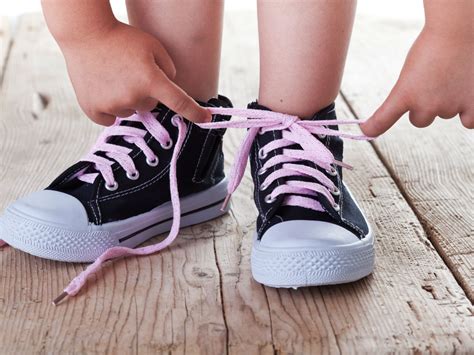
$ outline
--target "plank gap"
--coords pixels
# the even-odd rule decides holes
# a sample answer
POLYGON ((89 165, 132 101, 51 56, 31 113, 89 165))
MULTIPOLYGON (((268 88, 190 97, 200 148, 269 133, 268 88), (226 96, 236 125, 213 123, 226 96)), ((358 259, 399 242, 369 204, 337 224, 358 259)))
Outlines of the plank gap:
MULTIPOLYGON (((5 75, 9 61, 10 54, 13 46, 14 41, 13 39, 14 37, 12 33, 10 37, 9 35, 9 24, 7 20, 7 25, 6 31, 2 32, 7 38, 6 46, 6 50, 3 56, 3 58, 0 57, 0 66, 2 70, 1 69, 0 76, 0 89, 2 86, 5 75)), ((1 56, 1 51, 0 54, 1 56)))
POLYGON ((222 271, 219 263, 217 250, 216 249, 216 236, 214 232, 213 235, 213 246, 214 256, 218 273, 219 281, 219 291, 221 300, 222 310, 222 315, 226 334, 225 339, 226 345, 225 343, 226 354, 229 354, 229 350, 230 346, 229 341, 229 329, 226 316, 226 310, 224 306, 224 294, 223 289, 224 285, 222 271))

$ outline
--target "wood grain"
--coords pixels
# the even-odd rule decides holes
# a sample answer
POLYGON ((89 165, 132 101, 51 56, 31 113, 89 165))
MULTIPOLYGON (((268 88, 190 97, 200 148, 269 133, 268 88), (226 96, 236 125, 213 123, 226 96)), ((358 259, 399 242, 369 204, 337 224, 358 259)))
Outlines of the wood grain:
MULTIPOLYGON (((248 173, 234 198, 231 213, 219 219, 183 230, 173 246, 158 254, 143 258, 130 258, 109 264, 81 294, 56 308, 50 305, 50 299, 85 266, 42 260, 8 248, 0 249, 0 347, 4 353, 128 353, 218 354, 331 353, 455 352, 468 353, 474 351, 474 340, 470 331, 474 326, 470 302, 428 239, 419 222, 369 143, 347 144, 346 160, 356 166, 356 170, 347 174, 347 180, 375 228, 377 237, 377 266, 373 276, 349 285, 291 290, 266 289, 251 279, 249 259, 256 212, 252 202, 252 185, 248 173)), ((0 97, 0 104, 4 113, 0 118, 0 209, 19 196, 42 187, 85 152, 100 130, 89 122, 79 110, 65 72, 63 60, 39 16, 26 16, 20 22, 0 97), (47 106, 38 105, 42 97, 48 98, 47 106)), ((240 107, 256 95, 257 81, 256 27, 253 13, 233 13, 227 20, 221 84, 223 93, 231 96, 240 107)), ((227 167, 232 160, 243 133, 232 131, 226 135, 225 151, 227 167)), ((339 102, 339 116, 350 118, 351 114, 344 102, 339 102)))
MULTIPOLYGON (((474 196, 474 135, 460 124, 459 117, 448 121, 439 119, 430 127, 422 130, 412 127, 405 115, 393 129, 375 141, 374 146, 398 186, 423 226, 430 240, 460 283, 472 302, 474 298, 474 215, 472 207, 474 196)), ((356 24, 342 91, 349 104, 359 118, 367 118, 383 101, 396 80, 409 47, 417 35, 422 26, 421 22, 401 20, 397 22, 384 21, 368 18, 360 18, 356 24)))

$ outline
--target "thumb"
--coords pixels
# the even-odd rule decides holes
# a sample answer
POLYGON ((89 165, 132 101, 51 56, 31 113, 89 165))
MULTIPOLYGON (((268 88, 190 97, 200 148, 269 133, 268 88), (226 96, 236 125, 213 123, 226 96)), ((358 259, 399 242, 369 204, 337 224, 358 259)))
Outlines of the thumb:
POLYGON ((408 112, 408 108, 397 84, 392 90, 387 98, 383 103, 365 123, 361 124, 360 128, 365 135, 371 137, 375 137, 384 133, 396 123, 404 113, 408 112))
POLYGON ((160 41, 156 40, 154 41, 153 52, 154 58, 156 63, 160 68, 166 75, 169 79, 174 79, 176 75, 176 68, 173 61, 167 51, 161 43, 160 41))

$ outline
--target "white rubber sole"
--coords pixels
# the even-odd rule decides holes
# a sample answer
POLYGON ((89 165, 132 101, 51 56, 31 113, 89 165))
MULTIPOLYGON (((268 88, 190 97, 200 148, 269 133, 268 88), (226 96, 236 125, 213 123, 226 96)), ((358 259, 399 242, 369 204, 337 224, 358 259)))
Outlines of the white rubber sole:
MULTIPOLYGON (((120 221, 99 225, 89 224, 82 229, 68 229, 37 220, 18 211, 7 209, 5 213, 0 219, 0 238, 13 247, 35 256, 52 260, 72 262, 92 262, 107 249, 114 246, 122 246, 134 248, 153 237, 170 231, 172 221, 172 204, 168 202, 149 212, 120 221)), ((228 208, 222 212, 221 207, 223 201, 227 194, 227 182, 225 179, 219 183, 205 191, 188 196, 181 199, 181 227, 186 227, 213 219, 227 213, 228 208)))
POLYGON ((301 248, 273 248, 266 246, 262 246, 255 235, 251 258, 252 274, 256 281, 270 287, 285 288, 295 288, 309 286, 317 286, 346 283, 355 281, 367 276, 374 270, 374 238, 371 231, 364 239, 354 243, 321 249, 301 248))

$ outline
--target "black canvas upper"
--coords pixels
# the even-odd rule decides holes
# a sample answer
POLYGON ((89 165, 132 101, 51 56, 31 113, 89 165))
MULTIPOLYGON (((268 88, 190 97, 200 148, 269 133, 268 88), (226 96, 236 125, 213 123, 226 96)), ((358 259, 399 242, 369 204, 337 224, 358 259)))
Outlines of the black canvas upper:
MULTIPOLYGON (((260 186, 269 174, 278 169, 281 165, 270 168, 264 173, 259 175, 259 170, 267 160, 281 153, 282 149, 273 150, 265 159, 259 158, 258 151, 271 141, 282 138, 282 130, 276 130, 257 135, 252 147, 250 157, 252 178, 254 182, 254 198, 259 214, 257 220, 257 233, 260 240, 267 229, 276 224, 291 220, 313 220, 324 221, 337 224, 349 230, 362 239, 368 234, 368 225, 359 209, 347 190, 342 180, 342 168, 334 166, 338 172, 337 176, 332 176, 323 169, 319 168, 312 162, 299 162, 299 164, 309 165, 319 170, 327 176, 340 189, 340 196, 334 196, 335 201, 339 204, 340 210, 336 211, 325 197, 319 196, 314 197, 323 207, 326 211, 320 212, 296 206, 282 206, 285 195, 280 195, 276 200, 270 203, 265 201, 265 196, 271 192, 278 185, 284 183, 285 179, 294 180, 316 181, 309 177, 290 177, 277 179, 263 191, 260 186)), ((343 142, 341 138, 332 136, 327 136, 323 138, 317 137, 332 153, 337 161, 343 161, 343 142)), ((335 105, 331 105, 313 115, 312 120, 336 120, 335 105)), ((248 105, 248 108, 265 110, 269 109, 255 102, 248 105)), ((296 144, 289 149, 303 149, 296 144)), ((328 128, 338 130, 338 126, 329 126, 328 128)))
MULTIPOLYGON (((62 173, 47 189, 54 190, 72 195, 82 203, 88 213, 89 221, 97 225, 110 222, 121 220, 147 212, 160 205, 170 200, 169 181, 169 168, 174 146, 169 150, 164 149, 148 132, 144 138, 147 143, 159 159, 158 165, 154 167, 147 164, 145 155, 139 148, 120 137, 110 138, 109 143, 120 145, 132 149, 131 156, 140 175, 136 181, 128 178, 123 168, 116 162, 111 166, 119 188, 115 191, 110 191, 105 188, 105 181, 100 174, 91 185, 74 177, 81 171, 90 172, 95 172, 93 164, 88 162, 79 162, 62 173)), ((204 130, 185 119, 188 129, 177 164, 178 188, 182 197, 205 190, 216 184, 224 178, 224 161, 222 149, 222 139, 225 129, 204 130)), ((157 119, 169 132, 171 138, 175 143, 179 129, 172 124, 171 118, 176 114, 165 106, 160 104, 153 112, 157 119)), ((200 105, 208 107, 232 107, 231 101, 224 96, 220 96, 200 105)), ((213 115, 213 121, 229 120, 231 116, 213 115)), ((123 124, 136 126, 138 128, 145 129, 141 123, 124 121, 123 124)))

